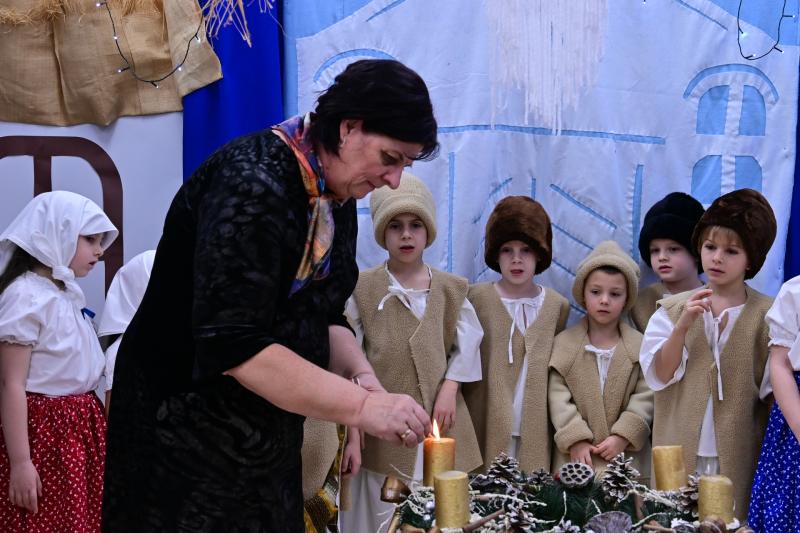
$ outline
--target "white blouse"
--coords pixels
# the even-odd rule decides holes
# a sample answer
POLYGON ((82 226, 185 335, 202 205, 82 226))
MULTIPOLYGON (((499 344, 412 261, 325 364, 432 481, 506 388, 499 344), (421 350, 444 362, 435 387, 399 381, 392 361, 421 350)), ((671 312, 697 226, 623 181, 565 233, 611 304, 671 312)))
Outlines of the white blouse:
MULTIPOLYGON (((453 348, 449 356, 449 363, 445 378, 460 383, 480 381, 482 377, 480 354, 480 344, 483 337, 483 331, 474 308, 466 297, 461 306, 456 326, 456 334, 453 348)), ((380 312, 388 299, 395 297, 419 320, 423 318, 427 305, 427 300, 429 289, 405 289, 387 269, 390 283, 385 297, 380 301, 376 312, 380 312)), ((345 312, 356 334, 356 338, 359 344, 363 346, 363 324, 354 299, 351 295, 347 302, 345 312)))
MULTIPOLYGON (((653 391, 659 391, 681 380, 684 376, 689 355, 687 348, 683 346, 681 361, 672 378, 666 384, 658 378, 653 363, 655 355, 661 348, 674 330, 674 326, 663 306, 653 314, 645 331, 640 352, 640 365, 647 383, 653 391)), ((744 308, 744 304, 726 309, 716 318, 709 310, 702 313, 705 334, 717 367, 718 400, 724 401, 724 389, 720 367, 720 356, 723 352, 735 323, 744 308), (727 321, 724 328, 720 329, 720 324, 727 315, 727 321)), ((713 416, 713 408, 712 395, 709 396, 700 433, 698 448, 698 456, 714 457, 718 456, 713 416)), ((766 371, 760 389, 760 398, 765 398, 769 393, 769 380, 768 371, 766 371)))
POLYGON ((0 295, 0 341, 32 347, 31 362, 25 391, 55 396, 80 394, 96 389, 104 370, 105 360, 94 329, 89 319, 85 318, 73 299, 50 280, 33 272, 27 272, 14 280, 0 295))
POLYGON ((770 346, 776 345, 789 348, 789 358, 795 372, 800 370, 800 275, 784 283, 774 301, 765 318, 769 327, 770 341, 770 346))
POLYGON ((583 346, 587 352, 593 353, 596 357, 597 366, 600 385, 601 396, 604 392, 604 387, 607 380, 608 371, 616 348, 616 346, 606 349, 598 348, 591 344, 583 346))
MULTIPOLYGON (((500 297, 501 301, 512 319, 512 324, 509 334, 508 352, 509 364, 513 364, 513 337, 515 328, 523 335, 536 320, 545 298, 545 288, 540 286, 540 293, 534 298, 508 298, 500 297)), ((528 367, 528 357, 525 353, 520 373, 515 386, 512 408, 513 415, 512 430, 512 436, 520 436, 523 408, 528 367)))

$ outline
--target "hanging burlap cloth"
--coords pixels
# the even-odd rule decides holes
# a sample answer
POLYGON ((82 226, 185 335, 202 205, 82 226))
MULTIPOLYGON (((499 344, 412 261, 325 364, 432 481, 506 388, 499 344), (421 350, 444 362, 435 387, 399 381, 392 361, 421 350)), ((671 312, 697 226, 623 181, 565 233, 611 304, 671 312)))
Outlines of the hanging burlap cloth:
POLYGON ((182 109, 181 97, 222 77, 220 63, 202 31, 200 43, 192 39, 200 22, 201 13, 197 0, 109 0, 121 49, 141 78, 161 78, 182 61, 189 43, 189 54, 181 70, 158 84, 159 88, 136 80, 127 72, 117 73, 125 64, 117 51, 110 18, 105 5, 96 6, 99 0, 0 0, 0 121, 55 125, 90 123, 107 125, 120 116, 141 115, 178 111, 182 109))

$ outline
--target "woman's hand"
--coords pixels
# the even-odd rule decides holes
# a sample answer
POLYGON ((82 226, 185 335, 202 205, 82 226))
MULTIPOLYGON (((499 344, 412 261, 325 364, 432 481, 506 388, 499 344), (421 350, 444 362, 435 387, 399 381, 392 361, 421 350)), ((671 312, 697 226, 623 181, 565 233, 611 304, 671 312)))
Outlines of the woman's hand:
POLYGON ((441 431, 444 433, 448 432, 455 424, 456 410, 456 396, 458 389, 458 382, 446 379, 442 384, 436 398, 433 411, 433 418, 437 423, 441 431))
POLYGON ((593 467, 591 456, 591 454, 593 447, 592 443, 588 441, 580 441, 569 447, 570 459, 573 462, 578 462, 586 464, 593 467))
POLYGON ((711 303, 708 299, 714 292, 710 289, 702 289, 693 294, 686 302, 685 307, 676 325, 676 327, 686 331, 690 328, 695 319, 705 311, 711 311, 711 303))
POLYGON ((359 415, 358 427, 375 437, 411 448, 423 441, 425 437, 431 430, 431 423, 425 410, 409 396, 401 394, 394 394, 382 392, 370 392, 364 402, 359 415))
POLYGON ((610 461, 625 450, 629 446, 630 442, 623 437, 614 434, 605 439, 592 450, 592 452, 601 457, 606 461, 610 461))
POLYGON ((361 465, 361 451, 362 447, 360 431, 355 428, 348 428, 348 440, 343 452, 341 467, 341 471, 342 477, 347 478, 352 476, 358 473, 361 465))
POLYGON ((26 509, 30 511, 34 514, 38 512, 38 499, 42 494, 42 484, 38 473, 30 459, 10 464, 9 497, 12 504, 26 509))

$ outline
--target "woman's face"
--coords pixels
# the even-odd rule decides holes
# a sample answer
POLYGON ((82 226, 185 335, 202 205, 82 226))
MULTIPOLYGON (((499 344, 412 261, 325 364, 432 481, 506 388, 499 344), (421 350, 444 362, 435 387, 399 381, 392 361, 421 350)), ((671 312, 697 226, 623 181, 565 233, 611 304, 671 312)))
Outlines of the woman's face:
POLYGON ((403 169, 410 166, 422 149, 422 145, 397 140, 380 134, 362 131, 362 120, 343 120, 340 127, 340 136, 341 142, 338 156, 325 152, 321 156, 327 190, 331 191, 338 200, 342 201, 352 198, 361 199, 374 189, 387 185, 393 189, 398 187, 403 169))

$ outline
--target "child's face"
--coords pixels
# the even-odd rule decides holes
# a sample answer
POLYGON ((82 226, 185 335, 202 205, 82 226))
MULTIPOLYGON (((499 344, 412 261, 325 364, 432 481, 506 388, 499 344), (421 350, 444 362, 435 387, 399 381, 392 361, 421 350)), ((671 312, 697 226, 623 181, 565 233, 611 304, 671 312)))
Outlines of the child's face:
POLYGON ((75 277, 84 277, 90 272, 103 254, 103 250, 101 245, 103 233, 89 235, 81 235, 78 239, 76 251, 68 267, 74 272, 75 277))
POLYGON ((387 249, 391 258, 404 263, 411 263, 420 261, 427 242, 427 231, 426 227, 420 218, 413 214, 406 213, 395 216, 387 225, 384 236, 387 249))
POLYGON ((744 279, 748 265, 748 261, 746 252, 741 244, 741 238, 731 230, 720 228, 712 228, 707 234, 701 245, 700 252, 703 268, 708 278, 710 286, 725 286, 734 283, 742 283, 744 279))
POLYGON ((590 319, 601 325, 605 325, 618 321, 626 303, 627 295, 627 285, 625 277, 620 273, 610 274, 601 270, 594 270, 589 274, 584 285, 584 297, 587 313, 590 319))
POLYGON ((518 240, 513 240, 505 243, 499 248, 498 261, 502 277, 508 283, 515 285, 528 285, 531 283, 535 273, 537 260, 535 253, 528 244, 518 240))
POLYGON ((663 282, 679 282, 693 277, 697 277, 697 261, 684 246, 673 240, 669 239, 653 239, 649 247, 651 264, 652 268, 663 282))

